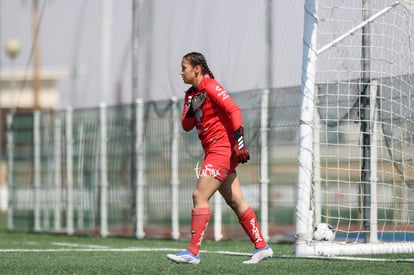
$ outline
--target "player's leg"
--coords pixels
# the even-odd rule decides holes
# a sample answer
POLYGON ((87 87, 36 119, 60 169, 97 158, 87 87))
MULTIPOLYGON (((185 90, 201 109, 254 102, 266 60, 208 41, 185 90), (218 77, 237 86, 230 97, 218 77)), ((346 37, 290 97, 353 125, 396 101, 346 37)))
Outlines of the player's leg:
POLYGON ((193 204, 194 208, 192 210, 191 237, 190 243, 188 247, 188 250, 195 255, 198 255, 203 237, 208 225, 210 218, 209 200, 218 189, 222 183, 220 181, 211 176, 204 176, 199 179, 196 187, 193 192, 193 204))
POLYGON ((236 173, 232 173, 228 175, 219 189, 220 194, 222 195, 226 202, 232 209, 238 217, 241 217, 244 212, 250 207, 244 199, 242 193, 239 181, 236 173))
POLYGON ((222 182, 211 176, 203 176, 199 178, 196 187, 193 192, 193 203, 191 229, 191 237, 188 249, 176 255, 170 254, 166 256, 175 262, 197 264, 200 262, 200 257, 199 252, 204 234, 207 228, 210 217, 209 200, 218 189, 222 182))
POLYGON ((254 244, 257 249, 263 248, 266 246, 266 242, 262 236, 257 220, 256 216, 254 212, 244 199, 242 193, 238 177, 235 173, 231 173, 223 183, 219 190, 226 202, 233 210, 236 214, 242 226, 254 244))
POLYGON ((219 189, 226 202, 234 211, 238 217, 240 223, 252 242, 255 246, 255 250, 252 257, 249 261, 245 261, 244 263, 257 263, 264 259, 271 257, 273 253, 272 249, 268 246, 262 235, 260 228, 258 224, 256 216, 253 210, 247 203, 244 199, 242 193, 239 180, 235 172, 228 176, 219 189))

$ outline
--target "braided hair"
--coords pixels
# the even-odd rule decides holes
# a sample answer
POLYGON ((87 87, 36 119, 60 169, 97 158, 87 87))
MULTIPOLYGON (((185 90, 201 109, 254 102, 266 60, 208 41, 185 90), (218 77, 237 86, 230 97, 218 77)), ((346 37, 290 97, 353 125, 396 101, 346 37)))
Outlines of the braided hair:
POLYGON ((202 69, 202 73, 204 74, 208 74, 210 78, 214 79, 214 75, 213 74, 210 70, 208 66, 205 58, 203 55, 203 54, 196 52, 192 52, 188 53, 182 58, 188 60, 193 67, 200 65, 202 69))

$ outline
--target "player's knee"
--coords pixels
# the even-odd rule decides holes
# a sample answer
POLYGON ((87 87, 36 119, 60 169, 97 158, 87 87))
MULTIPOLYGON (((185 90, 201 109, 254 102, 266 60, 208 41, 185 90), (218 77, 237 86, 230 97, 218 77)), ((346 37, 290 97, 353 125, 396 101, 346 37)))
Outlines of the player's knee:
POLYGON ((236 201, 232 200, 226 200, 227 205, 233 210, 236 211, 238 207, 238 203, 236 201))
POLYGON ((192 194, 192 196, 193 202, 197 201, 198 197, 199 197, 199 193, 198 190, 194 190, 192 194))
POLYGON ((244 210, 246 210, 249 206, 245 201, 241 200, 242 201, 228 200, 230 201, 226 201, 226 202, 229 206, 236 214, 237 216, 241 216, 243 214, 244 210))
POLYGON ((204 203, 206 201, 205 196, 204 194, 197 189, 195 189, 192 194, 192 197, 194 205, 196 205, 200 203, 204 203))

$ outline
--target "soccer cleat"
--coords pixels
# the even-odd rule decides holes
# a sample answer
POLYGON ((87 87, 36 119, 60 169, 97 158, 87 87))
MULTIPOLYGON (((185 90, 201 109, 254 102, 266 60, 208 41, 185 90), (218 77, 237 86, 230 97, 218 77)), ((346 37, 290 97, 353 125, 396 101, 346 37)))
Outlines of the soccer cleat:
POLYGON ((273 256, 273 252, 271 248, 267 245, 265 248, 257 249, 254 251, 252 256, 249 260, 242 262, 245 264, 255 264, 261 262, 261 261, 271 257, 273 256))
POLYGON ((187 250, 185 250, 177 254, 167 254, 167 258, 177 263, 195 264, 199 264, 200 262, 200 255, 195 256, 190 252, 187 250))

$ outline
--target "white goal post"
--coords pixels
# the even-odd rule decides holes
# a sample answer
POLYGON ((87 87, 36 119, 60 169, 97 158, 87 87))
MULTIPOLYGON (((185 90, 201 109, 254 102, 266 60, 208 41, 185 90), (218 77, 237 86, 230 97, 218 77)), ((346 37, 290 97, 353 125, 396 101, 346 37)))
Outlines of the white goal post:
POLYGON ((327 0, 305 0, 303 64, 302 69, 302 102, 299 141, 299 148, 295 255, 299 256, 414 253, 414 1, 364 0, 331 1, 327 0), (327 223, 332 225, 336 235, 333 241, 313 241, 314 228, 319 223, 327 223))

